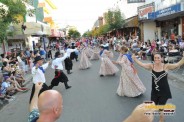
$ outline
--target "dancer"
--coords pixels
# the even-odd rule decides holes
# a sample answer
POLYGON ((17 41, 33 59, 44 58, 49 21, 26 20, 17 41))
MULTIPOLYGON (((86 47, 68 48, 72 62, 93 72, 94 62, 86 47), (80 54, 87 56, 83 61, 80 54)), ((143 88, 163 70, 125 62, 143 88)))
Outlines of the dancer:
POLYGON ((65 83, 64 84, 66 89, 68 89, 72 87, 70 86, 69 86, 67 82, 68 82, 68 78, 63 71, 63 67, 62 62, 63 61, 67 58, 67 54, 66 52, 62 58, 62 56, 60 52, 58 50, 55 54, 55 58, 52 63, 52 66, 51 66, 54 70, 55 68, 55 76, 51 82, 51 85, 49 87, 51 90, 54 86, 58 86, 59 82, 65 83))
POLYGON ((87 45, 85 48, 85 53, 88 58, 92 57, 91 56, 91 50, 87 45))
POLYGON ((95 47, 92 52, 92 54, 90 58, 90 60, 98 60, 100 57, 99 52, 96 47, 95 47))
MULTIPOLYGON (((148 70, 151 70, 152 72, 152 86, 151 97, 151 101, 154 101, 156 105, 165 105, 168 99, 171 99, 172 97, 170 90, 169 84, 168 83, 167 72, 170 70, 176 69, 177 68, 184 64, 184 57, 177 63, 173 64, 166 64, 162 63, 162 58, 163 58, 161 53, 155 53, 154 56, 154 63, 143 63, 137 59, 135 55, 132 55, 133 60, 139 65, 148 70)), ((164 122, 164 120, 163 109, 159 111, 161 111, 160 118, 160 122, 164 122)), ((182 55, 184 56, 184 54, 182 55)))
POLYGON ((124 46, 123 45, 120 49, 120 53, 121 57, 119 57, 117 61, 113 61, 113 63, 118 64, 119 64, 123 67, 122 68, 120 79, 119 85, 117 90, 117 94, 120 96, 135 97, 140 95, 145 92, 146 88, 145 87, 138 76, 136 71, 133 65, 133 62, 131 57, 128 53, 127 55, 128 48, 124 46))
POLYGON ((71 53, 76 51, 77 49, 78 48, 74 49, 70 49, 69 45, 68 47, 66 46, 68 48, 65 49, 67 54, 67 58, 64 60, 65 64, 65 69, 67 70, 67 74, 71 74, 72 72, 69 71, 72 70, 73 64, 71 59, 70 56, 71 53))
POLYGON ((46 82, 45 75, 45 70, 48 66, 50 62, 48 62, 45 64, 43 64, 43 58, 40 57, 42 56, 38 56, 36 57, 35 57, 34 61, 34 65, 32 69, 33 81, 32 91, 31 94, 29 103, 30 102, 31 102, 33 95, 35 91, 35 84, 39 82, 42 82, 43 84, 42 89, 41 89, 39 94, 40 94, 46 90, 47 90, 49 89, 47 85, 44 83, 46 82))
POLYGON ((99 73, 101 77, 107 75, 116 75, 114 74, 120 70, 112 63, 112 62, 109 58, 111 55, 112 57, 112 52, 109 51, 103 48, 105 47, 101 46, 100 57, 101 55, 101 62, 100 69, 99 73))
POLYGON ((85 46, 82 50, 80 62, 79 69, 87 69, 92 65, 89 60, 87 56, 85 50, 86 52, 86 48, 85 46))

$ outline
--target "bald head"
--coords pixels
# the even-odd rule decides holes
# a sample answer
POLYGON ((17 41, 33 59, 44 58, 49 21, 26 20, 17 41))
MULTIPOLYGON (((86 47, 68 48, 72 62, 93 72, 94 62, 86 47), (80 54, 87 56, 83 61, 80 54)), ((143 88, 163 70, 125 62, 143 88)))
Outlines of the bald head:
POLYGON ((44 91, 39 97, 38 102, 38 108, 40 112, 40 113, 44 113, 44 112, 48 113, 52 113, 53 115, 52 111, 53 113, 53 110, 57 112, 58 111, 59 111, 58 115, 59 113, 59 117, 62 111, 62 97, 60 93, 58 91, 54 90, 46 90, 48 91, 44 91))

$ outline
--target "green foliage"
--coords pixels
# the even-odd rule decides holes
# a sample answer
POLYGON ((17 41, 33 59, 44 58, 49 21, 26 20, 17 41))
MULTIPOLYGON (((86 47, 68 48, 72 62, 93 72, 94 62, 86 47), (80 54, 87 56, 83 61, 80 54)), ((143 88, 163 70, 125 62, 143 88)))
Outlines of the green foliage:
POLYGON ((1 3, 5 4, 8 8, 7 14, 3 14, 5 13, 5 10, 1 9, 0 10, 0 15, 4 15, 2 16, 4 17, 0 18, 0 41, 1 41, 7 36, 7 32, 8 28, 11 23, 18 23, 20 22, 18 18, 16 17, 18 16, 22 16, 23 18, 26 14, 26 7, 24 3, 23 4, 21 0, 0 0, 1 3))
POLYGON ((82 36, 83 37, 92 37, 92 31, 88 31, 90 30, 86 31, 82 36))
POLYGON ((97 36, 103 35, 107 33, 110 29, 110 26, 107 24, 104 25, 99 27, 97 30, 98 35, 97 36))
POLYGON ((121 28, 124 23, 124 17, 120 10, 121 9, 118 9, 114 10, 108 10, 108 11, 105 16, 105 20, 109 26, 109 28, 110 30, 117 29, 121 28))
POLYGON ((108 11, 105 15, 105 19, 104 17, 106 24, 101 26, 98 28, 96 28, 92 30, 87 33, 88 32, 84 33, 85 36, 89 34, 88 33, 90 32, 91 36, 95 37, 103 35, 107 33, 107 32, 112 30, 121 28, 124 23, 124 17, 120 10, 121 9, 118 9, 114 10, 108 10, 108 11))
POLYGON ((81 35, 78 31, 73 29, 69 29, 68 36, 71 38, 79 38, 81 35))

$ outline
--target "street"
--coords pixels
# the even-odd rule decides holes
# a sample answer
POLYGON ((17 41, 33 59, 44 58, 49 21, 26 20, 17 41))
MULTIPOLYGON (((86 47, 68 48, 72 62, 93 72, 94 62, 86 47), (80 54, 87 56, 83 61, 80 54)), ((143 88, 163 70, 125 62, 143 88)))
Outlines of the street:
MULTIPOLYGON (((120 71, 114 76, 110 76, 100 77, 98 73, 100 65, 100 60, 95 61, 91 61, 92 65, 91 69, 83 70, 79 70, 78 65, 79 67, 79 62, 73 61, 74 66, 72 72, 74 73, 67 75, 69 79, 69 84, 73 88, 66 90, 63 84, 59 84, 59 86, 52 88, 58 91, 62 94, 63 100, 63 112, 60 118, 57 122, 122 122, 132 111, 136 106, 146 100, 150 100, 151 92, 151 74, 147 71, 136 65, 140 78, 146 87, 147 88, 146 92, 142 95, 136 98, 120 97, 116 94, 116 91, 118 86, 120 75, 120 71)), ((9 104, 4 107, 0 112, 0 118, 1 122, 26 122, 28 117, 28 109, 29 103, 28 105, 29 98, 31 91, 25 93, 20 93, 16 95, 16 99, 9 104)), ((166 117, 166 122, 183 122, 184 118, 183 114, 184 106, 183 107, 184 99, 184 90, 180 86, 184 84, 180 83, 179 85, 170 80, 169 82, 173 99, 166 102, 176 105, 176 111, 175 115, 166 117)), ((50 82, 54 76, 54 70, 49 67, 46 71, 47 84, 50 85, 50 82)), ((115 53, 114 59, 117 59, 118 55, 119 54, 115 53)), ((31 90, 32 84, 33 83, 29 83, 28 86, 31 90)), ((158 117, 155 117, 154 122, 158 122, 158 117)))

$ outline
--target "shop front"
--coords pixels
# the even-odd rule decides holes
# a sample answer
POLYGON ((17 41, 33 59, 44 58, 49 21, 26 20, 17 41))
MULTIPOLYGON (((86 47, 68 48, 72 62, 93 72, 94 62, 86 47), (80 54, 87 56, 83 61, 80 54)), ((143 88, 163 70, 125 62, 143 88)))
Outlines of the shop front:
POLYGON ((184 3, 181 2, 181 3, 176 4, 166 8, 159 10, 155 12, 155 20, 158 33, 159 33, 158 36, 159 39, 168 38, 171 40, 172 40, 178 36, 179 35, 180 35, 184 36, 184 34, 182 28, 182 16, 184 16, 184 11, 182 5, 183 7, 184 3))
POLYGON ((138 13, 139 27, 141 31, 141 40, 144 41, 156 39, 155 36, 156 29, 154 19, 154 14, 151 13, 155 12, 155 4, 153 1, 152 3, 146 4, 142 6, 138 7, 138 13))

